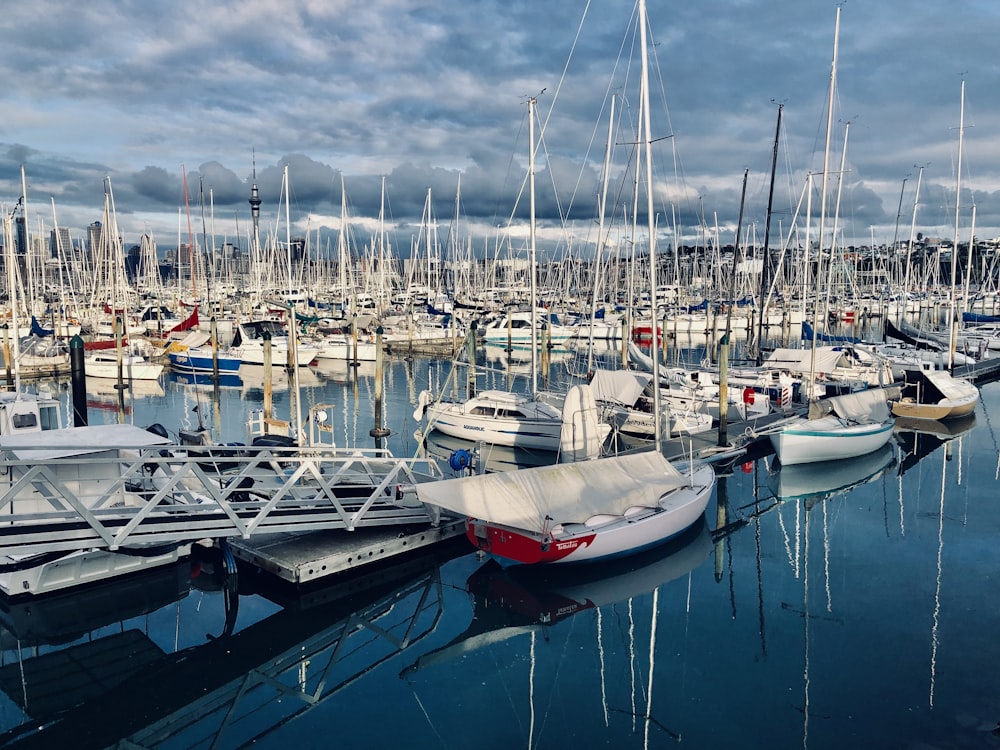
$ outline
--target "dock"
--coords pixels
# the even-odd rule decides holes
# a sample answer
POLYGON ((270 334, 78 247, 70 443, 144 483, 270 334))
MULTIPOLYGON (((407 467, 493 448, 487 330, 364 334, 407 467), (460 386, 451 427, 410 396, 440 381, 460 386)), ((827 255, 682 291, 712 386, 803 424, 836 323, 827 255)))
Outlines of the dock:
POLYGON ((672 461, 683 461, 693 458, 714 463, 729 463, 748 456, 756 457, 770 452, 769 433, 778 430, 787 423, 800 419, 808 408, 804 405, 795 405, 752 420, 742 420, 728 423, 725 439, 720 442, 718 425, 701 433, 671 437, 663 441, 663 454, 672 461))
POLYGON ((365 528, 350 532, 336 530, 256 536, 246 539, 235 539, 229 543, 235 558, 295 585, 309 584, 333 575, 373 564, 463 535, 465 531, 464 519, 443 521, 436 526, 426 525, 410 525, 398 527, 365 528))
POLYGON ((1000 356, 994 357, 984 358, 970 365, 964 365, 953 368, 952 374, 956 377, 968 378, 975 383, 983 383, 992 381, 1000 378, 1000 356))

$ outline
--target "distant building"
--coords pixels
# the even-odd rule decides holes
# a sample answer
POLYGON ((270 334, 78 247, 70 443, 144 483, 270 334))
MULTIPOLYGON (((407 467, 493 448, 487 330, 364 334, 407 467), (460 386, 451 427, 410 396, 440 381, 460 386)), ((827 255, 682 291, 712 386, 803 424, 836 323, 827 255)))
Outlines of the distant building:
POLYGON ((50 257, 57 258, 71 259, 73 256, 73 246, 69 230, 68 228, 59 228, 58 231, 54 229, 50 231, 49 246, 50 257))
POLYGON ((26 254, 28 247, 27 234, 24 214, 15 217, 15 253, 21 255, 26 254))
POLYGON ((100 221, 96 221, 89 225, 87 233, 87 249, 90 257, 96 257, 103 239, 103 227, 100 221))
POLYGON ((303 238, 291 238, 290 241, 291 257, 292 261, 301 261, 305 256, 306 240, 303 238))

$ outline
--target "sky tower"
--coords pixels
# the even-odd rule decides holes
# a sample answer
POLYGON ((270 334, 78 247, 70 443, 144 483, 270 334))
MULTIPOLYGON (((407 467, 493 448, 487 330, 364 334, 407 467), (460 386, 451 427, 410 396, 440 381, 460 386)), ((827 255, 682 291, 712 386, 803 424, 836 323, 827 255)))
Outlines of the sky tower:
POLYGON ((259 258, 260 253, 259 238, 259 218, 260 208, 262 201, 259 196, 258 189, 256 182, 255 153, 252 152, 252 167, 253 171, 251 195, 248 201, 251 207, 253 230, 253 237, 251 251, 254 258, 259 258))

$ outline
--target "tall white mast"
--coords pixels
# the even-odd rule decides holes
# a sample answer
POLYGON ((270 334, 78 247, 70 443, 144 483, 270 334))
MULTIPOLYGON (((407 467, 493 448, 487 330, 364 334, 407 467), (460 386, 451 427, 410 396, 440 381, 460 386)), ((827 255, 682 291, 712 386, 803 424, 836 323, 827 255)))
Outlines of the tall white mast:
POLYGON ((656 265, 656 247, 652 165, 652 148, 649 85, 646 4, 645 0, 639 0, 639 16, 641 40, 641 87, 643 118, 647 204, 647 227, 649 239, 649 269, 651 293, 651 349, 653 384, 654 422, 654 439, 657 450, 660 449, 661 432, 660 415, 660 389, 656 310, 657 292, 656 265))
POLYGON ((529 164, 529 288, 531 311, 530 321, 531 325, 531 337, 530 344, 531 396, 535 397, 537 390, 537 369, 536 356, 537 334, 536 326, 537 322, 536 235, 535 194, 535 155, 534 112, 537 99, 531 96, 528 100, 529 164))
POLYGON ((961 97, 956 185, 954 237, 951 260, 951 283, 950 294, 951 314, 948 360, 948 370, 952 368, 956 344, 957 330, 956 279, 959 237, 960 205, 960 200, 964 131, 964 104, 965 80, 961 84, 961 97))
MULTIPOLYGON (((816 274, 817 288, 822 275, 823 249, 827 203, 827 191, 829 172, 829 165, 836 83, 841 9, 838 5, 837 10, 828 99, 828 108, 820 199, 821 203, 820 218, 818 237, 818 256, 816 274)), ((810 372, 809 387, 811 392, 814 386, 813 380, 815 375, 816 357, 816 338, 819 320, 820 305, 818 298, 814 301, 813 322, 813 337, 811 343, 810 372)), ((831 240, 831 264, 833 243, 831 240)))

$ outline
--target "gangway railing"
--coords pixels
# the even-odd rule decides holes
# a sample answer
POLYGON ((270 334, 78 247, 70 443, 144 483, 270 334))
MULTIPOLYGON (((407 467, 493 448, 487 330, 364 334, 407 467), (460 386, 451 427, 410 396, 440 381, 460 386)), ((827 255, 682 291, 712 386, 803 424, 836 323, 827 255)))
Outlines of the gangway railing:
POLYGON ((0 555, 20 555, 94 548, 138 552, 152 546, 182 543, 207 538, 249 538, 255 534, 439 522, 438 511, 421 504, 412 488, 416 483, 444 478, 435 460, 428 458, 397 458, 384 449, 338 449, 328 445, 310 447, 206 445, 177 450, 173 446, 115 450, 44 461, 14 458, 11 452, 0 452, 0 555))

